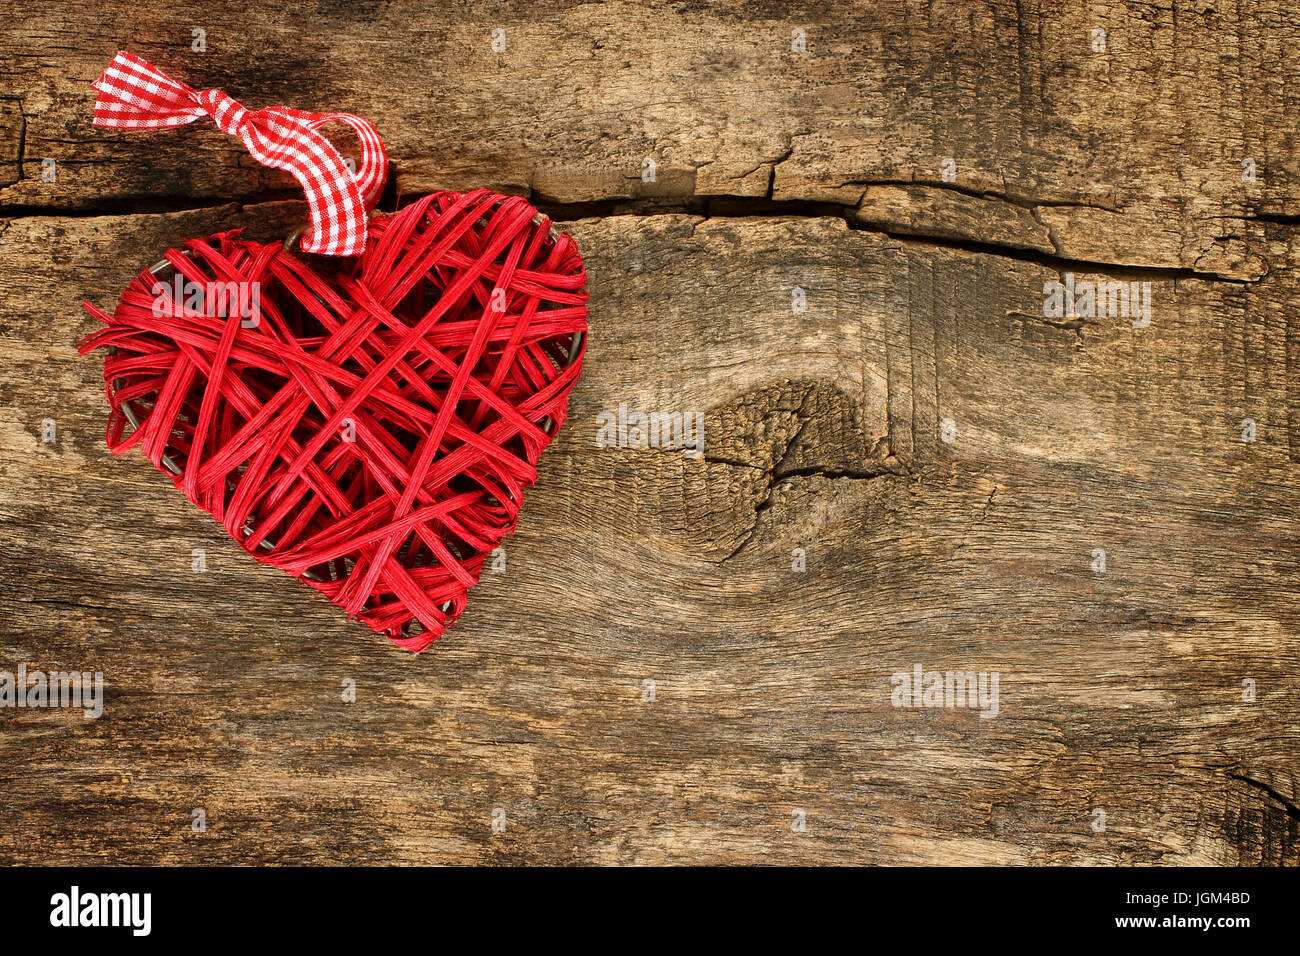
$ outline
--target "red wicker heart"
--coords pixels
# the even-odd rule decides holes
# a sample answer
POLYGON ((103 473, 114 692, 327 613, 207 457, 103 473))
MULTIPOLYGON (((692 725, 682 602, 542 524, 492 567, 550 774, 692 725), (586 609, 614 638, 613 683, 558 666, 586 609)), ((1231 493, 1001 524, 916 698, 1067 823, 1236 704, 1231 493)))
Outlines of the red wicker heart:
POLYGON ((353 260, 304 261, 278 243, 263 245, 224 232, 168 252, 168 281, 146 270, 126 289, 112 316, 85 304, 107 326, 79 343, 82 353, 104 346, 109 448, 117 455, 136 445, 192 502, 212 514, 251 555, 296 577, 404 648, 421 651, 461 614, 486 556, 514 529, 525 489, 536 480, 536 462, 565 419, 568 396, 581 371, 586 329, 585 271, 575 245, 523 200, 481 190, 468 194, 438 193, 369 223, 365 255, 353 260))

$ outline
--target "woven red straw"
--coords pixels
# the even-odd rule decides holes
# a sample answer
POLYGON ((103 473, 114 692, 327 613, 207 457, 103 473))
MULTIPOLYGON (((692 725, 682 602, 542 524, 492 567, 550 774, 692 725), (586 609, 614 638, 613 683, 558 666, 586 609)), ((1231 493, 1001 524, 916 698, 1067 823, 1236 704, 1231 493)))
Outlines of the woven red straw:
POLYGON ((525 489, 537 479, 536 463, 565 418, 568 395, 580 374, 587 316, 584 267, 572 238, 554 233, 526 200, 482 191, 430 195, 392 215, 377 214, 369 224, 365 254, 357 259, 307 262, 282 247, 237 239, 237 230, 186 243, 166 258, 188 283, 260 283, 260 322, 242 322, 237 308, 227 317, 167 299, 159 310, 155 275, 145 270, 124 292, 112 316, 84 304, 106 327, 78 343, 82 353, 104 346, 109 448, 119 456, 136 445, 192 502, 212 514, 256 560, 285 570, 405 649, 421 651, 461 614, 486 557, 515 528, 525 489))

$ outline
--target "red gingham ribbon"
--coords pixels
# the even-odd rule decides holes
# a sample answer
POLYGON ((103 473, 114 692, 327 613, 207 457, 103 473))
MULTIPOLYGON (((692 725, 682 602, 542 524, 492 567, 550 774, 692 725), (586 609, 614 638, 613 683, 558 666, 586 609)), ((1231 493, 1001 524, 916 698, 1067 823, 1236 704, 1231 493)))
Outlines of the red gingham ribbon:
POLYGON ((305 252, 344 256, 359 255, 365 247, 367 211, 377 202, 387 177, 387 157, 376 129, 362 117, 340 113, 320 114, 273 106, 250 112, 219 89, 198 91, 173 79, 142 58, 122 50, 93 86, 98 92, 93 125, 104 128, 151 129, 186 125, 207 114, 227 134, 240 136, 251 155, 261 164, 289 171, 303 188, 310 208, 311 226, 302 239, 301 247, 305 252), (331 121, 346 123, 358 135, 362 150, 360 167, 354 176, 334 146, 317 129, 331 121))

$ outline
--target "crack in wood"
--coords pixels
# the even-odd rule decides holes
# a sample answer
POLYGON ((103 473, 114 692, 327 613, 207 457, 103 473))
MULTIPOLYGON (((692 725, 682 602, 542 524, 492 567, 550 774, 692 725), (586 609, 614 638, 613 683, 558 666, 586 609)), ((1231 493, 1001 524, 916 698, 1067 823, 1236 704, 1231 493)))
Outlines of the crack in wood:
POLYGON ((1287 798, 1274 788, 1245 774, 1237 772, 1228 772, 1227 776, 1231 779, 1239 781, 1251 788, 1264 794, 1282 807, 1287 816, 1294 820, 1300 821, 1300 806, 1287 798))
MULTIPOLYGON (((1056 253, 1048 253, 1008 243, 934 235, 905 222, 865 223, 853 217, 858 204, 772 199, 771 183, 765 197, 729 195, 692 195, 625 199, 614 198, 568 203, 534 199, 536 208, 557 223, 622 216, 695 215, 703 219, 838 218, 854 231, 880 233, 900 242, 993 255, 1038 264, 1059 271, 1083 271, 1116 278, 1174 279, 1183 278, 1248 286, 1265 278, 1239 278, 1193 267, 1156 266, 1120 261, 1103 261, 1065 256, 1054 228, 1042 221, 1038 208, 1066 206, 1118 210, 1083 202, 1047 200, 1023 201, 1011 196, 977 191, 945 184, 881 180, 867 185, 905 184, 947 189, 958 194, 1001 200, 1027 209, 1046 234, 1056 253)), ((205 202, 182 196, 120 198, 70 207, 0 203, 0 219, 17 219, 29 217, 74 218, 133 215, 159 215, 206 210, 231 205, 241 209, 264 203, 303 200, 298 190, 269 190, 224 201, 205 202)), ((1253 217, 1278 224, 1298 217, 1253 217)), ((419 197, 405 196, 403 206, 419 197)))

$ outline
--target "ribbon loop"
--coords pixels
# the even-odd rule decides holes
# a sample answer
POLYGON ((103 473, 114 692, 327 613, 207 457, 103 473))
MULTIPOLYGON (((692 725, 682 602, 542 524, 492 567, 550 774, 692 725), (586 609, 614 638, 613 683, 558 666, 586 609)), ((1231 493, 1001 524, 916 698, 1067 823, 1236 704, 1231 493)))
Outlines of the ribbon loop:
POLYGON ((310 208, 311 226, 303 237, 301 249, 310 253, 345 256, 361 254, 365 247, 367 213, 378 200, 388 173, 384 145, 373 125, 361 117, 343 113, 317 114, 284 107, 268 107, 252 112, 218 89, 198 91, 170 77, 140 57, 122 50, 93 86, 98 91, 93 124, 100 128, 147 129, 178 127, 208 115, 225 134, 239 136, 252 156, 261 164, 289 171, 303 188, 310 208), (347 124, 359 138, 362 151, 360 167, 354 174, 332 143, 318 131, 321 126, 335 121, 347 124))

